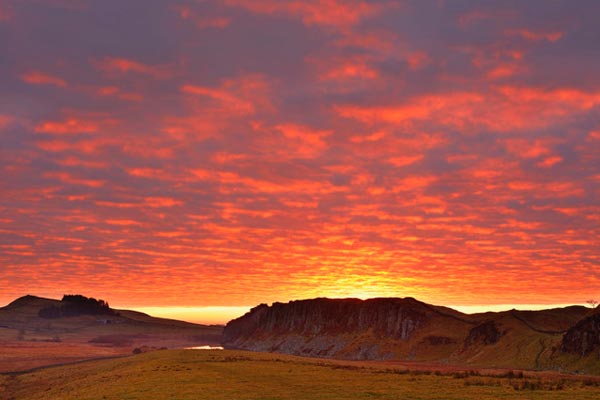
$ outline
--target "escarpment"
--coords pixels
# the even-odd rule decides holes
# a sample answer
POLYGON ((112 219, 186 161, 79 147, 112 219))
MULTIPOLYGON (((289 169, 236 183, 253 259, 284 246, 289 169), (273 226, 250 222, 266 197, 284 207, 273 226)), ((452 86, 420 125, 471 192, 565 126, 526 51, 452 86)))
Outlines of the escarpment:
POLYGON ((510 311, 469 315, 444 307, 427 304, 411 298, 341 299, 316 298, 269 305, 261 304, 243 316, 229 322, 224 329, 222 339, 223 347, 258 351, 275 352, 314 357, 366 360, 399 360, 422 361, 470 366, 535 369, 542 368, 566 370, 595 370, 591 362, 572 361, 572 354, 589 359, 588 355, 600 351, 600 315, 589 317, 589 309, 577 306, 535 311, 510 311))
MULTIPOLYGON (((285 304, 275 302, 272 306, 262 305, 254 308, 247 314, 228 323, 223 332, 223 344, 227 347, 261 351, 275 351, 293 354, 360 359, 391 358, 399 352, 409 355, 412 342, 418 338, 422 340, 431 330, 427 327, 432 324, 436 327, 440 320, 451 320, 450 325, 469 326, 466 322, 438 312, 430 306, 411 298, 397 299, 386 298, 365 300, 353 299, 321 299, 295 301, 285 304)), ((439 343, 446 344, 455 342, 454 338, 447 338, 442 341, 429 341, 434 344, 439 343)))

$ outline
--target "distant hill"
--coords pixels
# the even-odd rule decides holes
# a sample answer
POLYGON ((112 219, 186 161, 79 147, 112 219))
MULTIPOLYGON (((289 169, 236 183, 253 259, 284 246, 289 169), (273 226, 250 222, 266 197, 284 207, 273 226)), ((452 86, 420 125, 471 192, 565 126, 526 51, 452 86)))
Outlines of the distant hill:
POLYGON ((266 305, 259 305, 243 316, 228 323, 224 329, 222 344, 228 348, 285 353, 297 355, 360 360, 410 360, 479 367, 491 367, 525 369, 552 369, 600 373, 600 315, 591 309, 580 306, 534 311, 512 311, 468 315, 448 308, 427 304, 412 298, 379 298, 367 300, 319 298, 266 305))
POLYGON ((130 354, 136 349, 180 348, 188 346, 219 344, 223 326, 208 326, 170 319, 156 318, 143 313, 129 310, 116 310, 108 307, 108 303, 78 295, 72 296, 67 295, 61 300, 51 299, 28 295, 17 299, 4 307, 0 308, 0 372, 21 370, 40 366, 94 358, 130 354))
POLYGON ((79 329, 90 328, 90 321, 96 322, 98 326, 113 324, 152 328, 163 327, 171 327, 197 329, 210 328, 205 325, 191 323, 177 320, 154 317, 141 312, 108 308, 103 312, 92 312, 64 313, 58 316, 49 318, 39 314, 45 309, 60 309, 70 305, 69 295, 64 296, 67 300, 59 300, 27 295, 15 300, 6 306, 0 308, 0 326, 15 329, 31 329, 43 332, 48 326, 58 329, 63 326, 73 329, 79 329))

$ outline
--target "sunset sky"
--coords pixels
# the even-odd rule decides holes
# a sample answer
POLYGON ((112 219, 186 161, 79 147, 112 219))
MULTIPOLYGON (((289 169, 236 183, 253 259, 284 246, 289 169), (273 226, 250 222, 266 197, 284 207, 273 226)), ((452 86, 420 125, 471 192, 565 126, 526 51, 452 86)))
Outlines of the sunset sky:
POLYGON ((224 0, 220 1, 106 0, 0 0, 0 307, 25 294, 54 297, 73 292, 104 299, 113 306, 185 314, 187 319, 213 323, 255 304, 315 297, 414 297, 430 303, 457 306, 581 303, 600 296, 600 1, 496 1, 224 0))

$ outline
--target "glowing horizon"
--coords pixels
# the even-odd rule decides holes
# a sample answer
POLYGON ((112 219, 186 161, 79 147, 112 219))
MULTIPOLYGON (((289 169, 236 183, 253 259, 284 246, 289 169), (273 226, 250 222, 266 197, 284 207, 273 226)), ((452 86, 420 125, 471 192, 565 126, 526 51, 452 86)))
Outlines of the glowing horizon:
POLYGON ((249 311, 253 306, 234 306, 204 307, 185 306, 169 307, 156 306, 132 307, 123 306, 115 308, 121 309, 125 309, 142 312, 151 316, 163 318, 180 320, 195 323, 210 325, 222 325, 233 319, 240 317, 249 311))
MULTIPOLYGON (((233 319, 240 317, 249 311, 255 306, 202 307, 126 307, 116 307, 120 309, 128 309, 145 313, 152 316, 156 317, 180 320, 195 323, 210 325, 223 325, 233 319)), ((508 311, 514 309, 524 311, 531 311, 555 308, 562 308, 570 306, 587 306, 581 302, 580 304, 508 304, 486 305, 442 305, 466 314, 476 314, 488 312, 497 312, 508 311)))
POLYGON ((599 1, 526 2, 309 0, 140 1, 48 1, 31 6, 15 0, 0 2, 0 42, 7 44, 0 72, 0 303, 7 303, 27 293, 56 298, 65 293, 78 293, 133 307, 232 307, 316 297, 414 297, 427 303, 472 305, 581 303, 600 296, 600 56, 597 50, 599 1))
MULTIPOLYGON (((141 306, 121 304, 112 305, 110 307, 119 310, 129 310, 141 312, 154 317, 172 319, 189 322, 208 325, 224 325, 229 321, 242 316, 259 304, 244 306, 187 306, 183 305, 173 306, 155 306, 149 305, 141 306)), ((524 311, 532 311, 573 306, 579 306, 590 307, 590 304, 585 302, 580 302, 576 303, 544 304, 537 303, 529 304, 480 304, 470 305, 434 304, 432 305, 447 307, 466 314, 476 314, 490 312, 497 312, 508 311, 514 309, 524 311)), ((375 298, 366 296, 342 296, 340 297, 329 297, 336 299, 344 299, 353 298, 363 300, 375 298)), ((290 301, 305 300, 307 299, 285 299, 277 302, 286 303, 290 301)), ((42 297, 59 299, 63 296, 37 296, 42 297)), ((0 308, 9 305, 0 303, 0 308)), ((270 306, 272 302, 266 304, 270 306)))

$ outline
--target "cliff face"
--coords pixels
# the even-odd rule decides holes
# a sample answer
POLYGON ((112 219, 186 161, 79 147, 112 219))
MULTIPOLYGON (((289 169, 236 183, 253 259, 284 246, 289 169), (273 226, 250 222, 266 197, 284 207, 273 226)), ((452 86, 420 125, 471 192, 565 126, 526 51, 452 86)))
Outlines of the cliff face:
POLYGON ((470 347, 476 344, 491 345, 497 343, 503 335, 500 331, 496 323, 490 320, 478 325, 470 330, 469 334, 465 340, 465 348, 470 347))
POLYGON ((475 366, 534 369, 545 368, 557 368, 595 371, 584 364, 570 364, 570 353, 587 356, 590 352, 600 348, 600 314, 589 318, 589 309, 577 307, 536 311, 512 311, 468 315, 443 307, 429 305, 411 298, 383 298, 366 300, 352 299, 330 299, 320 298, 257 306, 245 315, 228 323, 223 332, 222 343, 224 347, 258 351, 276 352, 306 356, 351 359, 394 359, 438 362, 475 366))
POLYGON ((406 340, 414 330, 427 321, 428 317, 426 310, 419 306, 417 301, 409 299, 376 299, 365 301, 353 299, 315 299, 313 300, 294 301, 287 304, 275 303, 270 307, 263 305, 256 307, 246 316, 230 322, 227 326, 224 336, 226 340, 235 338, 241 334, 252 335, 256 329, 264 333, 296 333, 306 335, 318 334, 323 335, 361 332, 371 329, 377 334, 406 340))
MULTIPOLYGON (((293 354, 361 359, 390 358, 394 356, 391 347, 405 347, 423 331, 434 318, 444 318, 429 306, 410 298, 404 299, 373 299, 364 301, 356 299, 321 299, 294 301, 286 304, 276 303, 271 306, 263 305, 254 308, 247 314, 228 323, 223 332, 223 345, 227 347, 261 351, 275 351, 293 354)), ((443 336, 438 342, 442 344, 454 343, 454 339, 443 336)))
POLYGON ((564 334, 561 344, 561 350, 564 352, 580 355, 581 357, 588 355, 595 350, 600 349, 600 313, 595 314, 583 319, 571 328, 564 334))

